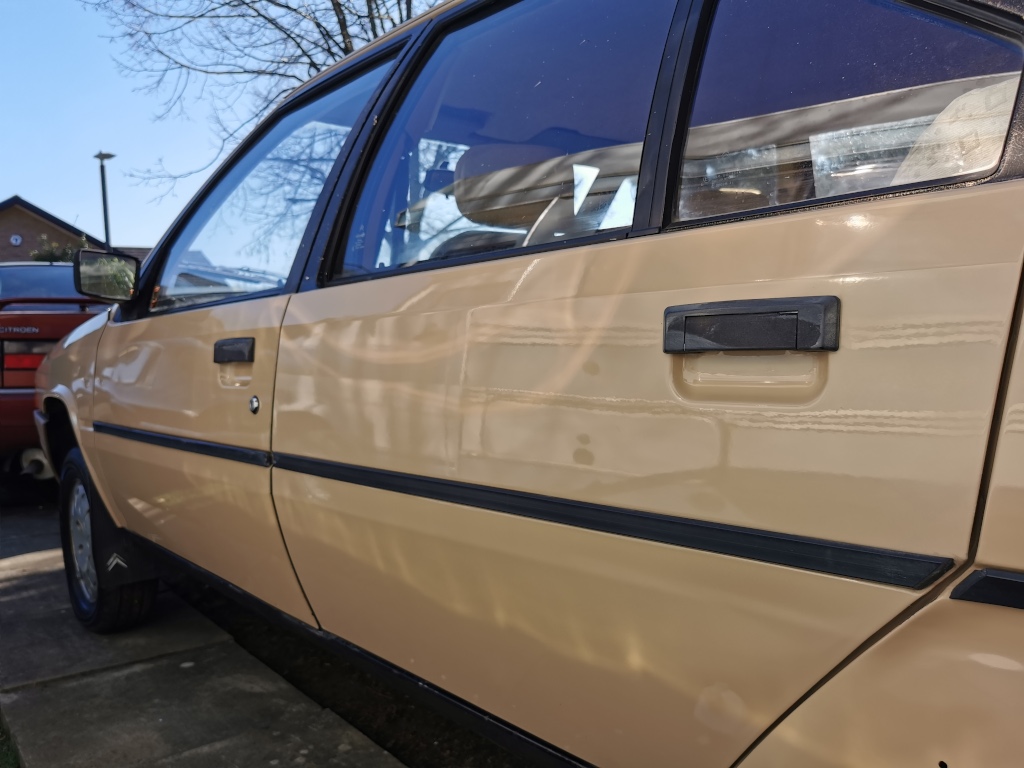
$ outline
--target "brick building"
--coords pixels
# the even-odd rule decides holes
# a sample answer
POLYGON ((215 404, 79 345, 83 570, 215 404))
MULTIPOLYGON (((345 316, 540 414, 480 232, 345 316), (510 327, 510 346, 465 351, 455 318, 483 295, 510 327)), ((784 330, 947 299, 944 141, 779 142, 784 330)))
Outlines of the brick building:
POLYGON ((104 242, 87 234, 81 230, 17 196, 0 201, 0 262, 27 261, 31 258, 29 254, 40 246, 40 236, 45 235, 50 242, 56 242, 61 246, 68 245, 79 246, 83 235, 90 247, 102 249, 104 242))

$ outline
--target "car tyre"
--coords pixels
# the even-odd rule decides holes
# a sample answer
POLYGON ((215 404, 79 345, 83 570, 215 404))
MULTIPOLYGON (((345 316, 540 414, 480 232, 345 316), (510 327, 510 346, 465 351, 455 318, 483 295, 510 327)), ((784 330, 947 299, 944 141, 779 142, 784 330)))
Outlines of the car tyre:
POLYGON ((108 517, 107 510, 95 490, 80 450, 74 447, 67 455, 60 475, 60 528, 66 578, 73 612, 83 627, 97 633, 109 633, 127 630, 144 622, 152 612, 157 588, 157 579, 149 579, 112 586, 108 576, 96 565, 93 556, 97 526, 92 523, 100 516, 108 517))

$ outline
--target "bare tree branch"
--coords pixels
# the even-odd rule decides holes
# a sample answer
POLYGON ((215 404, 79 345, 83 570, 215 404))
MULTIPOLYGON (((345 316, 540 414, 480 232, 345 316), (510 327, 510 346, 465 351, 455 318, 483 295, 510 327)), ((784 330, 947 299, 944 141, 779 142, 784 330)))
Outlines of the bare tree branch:
POLYGON ((365 0, 365 9, 348 0, 80 0, 84 5, 106 16, 115 30, 111 37, 121 45, 117 61, 121 73, 141 79, 141 89, 164 97, 156 119, 184 116, 199 102, 213 115, 212 125, 217 141, 212 158, 200 168, 171 172, 160 163, 157 167, 132 173, 139 180, 164 184, 204 171, 224 157, 256 122, 266 115, 290 90, 416 14, 436 4, 439 0, 365 0))

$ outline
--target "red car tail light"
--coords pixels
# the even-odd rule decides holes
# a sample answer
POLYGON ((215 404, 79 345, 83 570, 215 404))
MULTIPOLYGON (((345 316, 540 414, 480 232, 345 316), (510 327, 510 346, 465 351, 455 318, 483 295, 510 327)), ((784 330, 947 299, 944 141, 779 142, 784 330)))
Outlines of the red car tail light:
POLYGON ((4 360, 4 370, 35 370, 41 363, 45 355, 37 354, 21 354, 19 355, 5 355, 4 360))
MULTIPOLYGON (((24 372, 29 373, 33 372, 38 368, 46 354, 54 347, 55 342, 49 341, 3 341, 2 346, 2 369, 5 373, 24 372)), ((24 375, 5 375, 3 385, 8 386, 24 385, 23 379, 31 378, 24 375)))

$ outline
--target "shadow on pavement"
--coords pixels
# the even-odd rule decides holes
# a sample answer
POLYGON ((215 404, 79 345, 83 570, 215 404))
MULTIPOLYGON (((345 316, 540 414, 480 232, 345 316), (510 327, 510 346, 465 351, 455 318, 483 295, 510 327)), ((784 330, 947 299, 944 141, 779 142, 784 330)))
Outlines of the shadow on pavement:
MULTIPOLYGON (((153 621, 138 630, 104 637, 83 631, 74 619, 68 603, 58 531, 55 486, 15 507, 0 505, 0 621, 4 625, 0 663, 0 702, 23 758, 23 767, 74 765, 265 765, 267 754, 286 756, 304 744, 306 768, 337 763, 316 761, 309 749, 327 734, 357 749, 360 760, 346 766, 401 768, 390 757, 359 741, 363 734, 410 768, 527 768, 530 764, 281 625, 274 624, 195 579, 178 575, 161 592, 153 621), (94 742, 96 762, 66 761, 50 736, 54 717, 74 717, 64 699, 90 710, 90 701, 128 702, 100 708, 71 728, 88 743, 94 742), (176 723, 194 736, 178 737, 164 723, 167 710, 200 713, 202 722, 176 723), (276 711, 257 695, 246 704, 246 688, 260 688, 281 706, 276 711), (198 665, 215 683, 203 694, 202 678, 180 672, 198 665), (297 712, 307 712, 308 728, 287 725, 297 712), (138 696, 139 690, 165 704, 154 709, 138 696), (220 695, 218 685, 235 696, 220 695), (98 742, 92 728, 105 735, 98 742), (240 653, 235 643, 256 659, 240 653), (242 679, 242 691, 232 688, 242 679)), ((60 743, 74 735, 65 731, 60 743)))
POLYGON ((231 637, 168 590, 160 592, 152 620, 136 630, 114 635, 96 635, 81 628, 69 606, 54 505, 37 505, 0 510, 0 624, 2 631, 0 662, 0 714, 24 768, 139 768, 158 765, 176 768, 226 768, 230 766, 303 764, 306 768, 402 768, 398 761, 332 712, 321 707, 231 641, 231 637))

